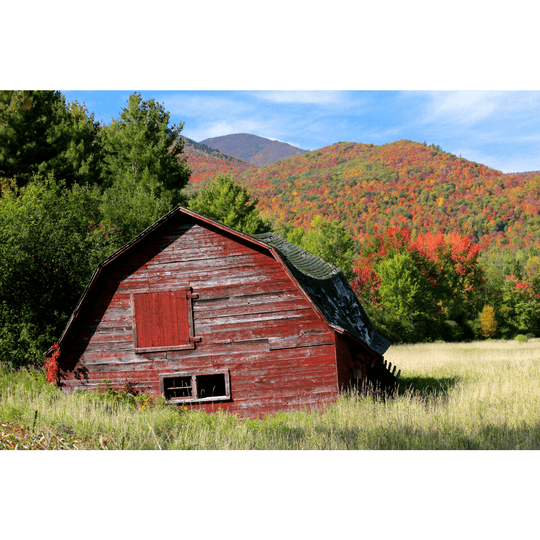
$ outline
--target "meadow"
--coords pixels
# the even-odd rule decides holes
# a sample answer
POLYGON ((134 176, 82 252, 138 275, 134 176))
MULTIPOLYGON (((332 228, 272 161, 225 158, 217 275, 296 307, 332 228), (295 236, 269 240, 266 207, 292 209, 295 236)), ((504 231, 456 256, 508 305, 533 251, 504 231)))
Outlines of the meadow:
POLYGON ((30 370, 16 371, 0 366, 0 449, 221 450, 335 450, 372 449, 437 450, 540 449, 540 338, 524 342, 493 340, 464 343, 439 343, 392 346, 384 357, 402 371, 398 394, 388 399, 348 393, 331 405, 322 405, 315 411, 289 411, 259 420, 247 420, 219 411, 212 414, 184 410, 141 396, 136 399, 111 391, 98 395, 82 391, 68 396, 47 384, 42 373, 30 370))

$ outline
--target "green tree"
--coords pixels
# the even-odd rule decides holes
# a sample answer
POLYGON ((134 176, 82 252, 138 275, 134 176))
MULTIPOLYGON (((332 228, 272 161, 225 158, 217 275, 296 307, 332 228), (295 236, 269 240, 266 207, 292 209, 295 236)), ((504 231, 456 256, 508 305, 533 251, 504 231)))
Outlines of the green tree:
POLYGON ((271 226, 259 214, 257 207, 258 199, 253 199, 249 190, 236 182, 230 175, 218 175, 215 180, 209 183, 193 198, 188 203, 190 209, 203 215, 247 234, 256 234, 271 231, 271 226))
POLYGON ((340 269, 348 280, 352 281, 355 276, 353 269, 353 264, 358 255, 358 248, 351 234, 342 224, 335 222, 324 221, 320 215, 313 219, 310 229, 306 231, 300 228, 295 228, 285 224, 279 225, 279 232, 285 239, 324 260, 340 269))
POLYGON ((33 175, 53 172, 56 178, 64 180, 67 185, 77 184, 89 184, 99 182, 101 166, 101 153, 98 139, 99 126, 85 108, 76 102, 66 106, 65 97, 58 91, 0 91, 0 177, 15 179, 19 188, 29 183, 33 175))
POLYGON ((513 337, 517 334, 525 334, 531 332, 536 335, 540 335, 540 295, 538 295, 530 284, 519 280, 515 275, 511 275, 506 278, 502 291, 502 295, 499 312, 501 320, 501 325, 500 332, 505 338, 509 338, 513 337))
POLYGON ((425 313, 428 309, 428 300, 430 293, 426 278, 418 267, 409 253, 397 253, 392 257, 385 259, 378 264, 377 270, 381 278, 380 291, 381 301, 388 316, 399 319, 405 319, 412 323, 420 314, 425 313))
POLYGON ((153 192, 146 189, 133 178, 125 178, 123 182, 118 183, 105 190, 101 198, 100 207, 104 222, 112 225, 117 230, 119 239, 122 245, 128 242, 159 219, 171 209, 171 199, 164 197, 156 197, 153 192))
POLYGON ((184 200, 181 191, 189 181, 190 169, 182 158, 183 146, 180 136, 184 124, 169 126, 170 114, 162 105, 152 100, 144 101, 139 93, 134 93, 129 98, 127 107, 122 109, 119 119, 113 121, 102 129, 101 138, 104 151, 103 184, 106 189, 114 185, 121 186, 128 192, 135 184, 156 198, 168 201, 170 209, 184 200))
POLYGON ((0 360, 16 366, 42 363, 44 351, 57 340, 97 264, 119 247, 116 230, 100 223, 101 194, 98 186, 78 186, 66 187, 64 182, 56 182, 51 174, 48 178, 34 177, 25 187, 17 188, 14 181, 3 184, 0 202, 0 360))

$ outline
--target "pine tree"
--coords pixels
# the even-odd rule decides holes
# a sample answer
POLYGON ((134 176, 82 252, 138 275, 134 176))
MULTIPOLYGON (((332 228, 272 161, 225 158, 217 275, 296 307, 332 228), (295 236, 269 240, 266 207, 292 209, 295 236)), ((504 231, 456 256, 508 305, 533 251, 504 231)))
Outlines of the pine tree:
POLYGON ((139 93, 134 93, 129 98, 127 107, 123 108, 119 118, 103 128, 101 138, 104 150, 103 185, 107 188, 117 185, 123 185, 127 188, 136 185, 155 197, 167 199, 171 208, 184 200, 180 192, 189 181, 190 169, 182 158, 183 148, 180 136, 184 124, 169 126, 170 114, 162 105, 152 100, 144 101, 139 93))
POLYGON ((45 175, 52 172, 57 179, 65 181, 68 186, 77 183, 81 185, 97 183, 100 177, 101 155, 98 140, 99 126, 85 108, 76 102, 67 105, 64 97, 59 91, 0 91, 0 177, 15 179, 18 187, 26 186, 35 175, 45 175))

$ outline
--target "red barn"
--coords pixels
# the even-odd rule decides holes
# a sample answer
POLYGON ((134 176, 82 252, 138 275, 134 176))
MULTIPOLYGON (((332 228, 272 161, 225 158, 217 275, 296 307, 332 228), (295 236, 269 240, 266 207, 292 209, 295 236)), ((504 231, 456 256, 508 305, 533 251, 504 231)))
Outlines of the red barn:
POLYGON ((376 332, 342 273, 333 266, 289 243, 273 233, 251 236, 237 231, 182 207, 177 207, 99 265, 60 338, 59 374, 61 387, 67 392, 77 388, 94 389, 107 379, 117 388, 129 381, 139 390, 154 395, 162 394, 171 402, 212 411, 219 407, 245 416, 254 417, 292 408, 296 409, 334 401, 342 390, 366 380, 370 373, 381 369, 384 353, 391 343, 376 332))

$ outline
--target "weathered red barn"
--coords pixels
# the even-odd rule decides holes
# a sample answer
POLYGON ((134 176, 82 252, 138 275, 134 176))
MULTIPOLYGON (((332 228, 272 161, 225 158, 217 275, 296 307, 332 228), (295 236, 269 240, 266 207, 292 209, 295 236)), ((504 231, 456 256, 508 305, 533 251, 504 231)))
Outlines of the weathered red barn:
POLYGON ((76 388, 96 389, 106 378, 117 388, 131 381, 139 390, 155 395, 162 394, 171 402, 209 410, 224 409, 246 416, 254 417, 292 408, 301 408, 334 401, 342 390, 366 380, 374 366, 379 369, 390 342, 376 332, 342 273, 338 269, 271 233, 252 236, 242 233, 181 207, 177 207, 99 265, 60 338, 59 374, 61 387, 68 392, 76 388))

